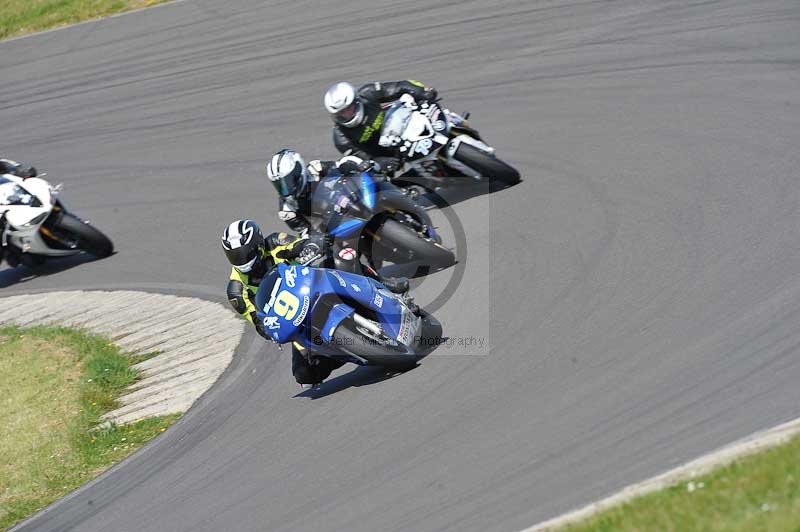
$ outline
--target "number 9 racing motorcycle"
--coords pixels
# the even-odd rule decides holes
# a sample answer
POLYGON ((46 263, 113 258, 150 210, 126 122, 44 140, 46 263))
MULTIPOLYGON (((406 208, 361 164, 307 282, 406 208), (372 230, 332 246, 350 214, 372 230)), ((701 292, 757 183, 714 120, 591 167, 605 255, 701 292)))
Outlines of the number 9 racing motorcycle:
POLYGON ((98 258, 105 258, 113 253, 113 244, 107 236, 91 225, 66 210, 58 196, 60 185, 55 187, 39 176, 25 179, 9 174, 1 174, 0 179, 0 225, 2 244, 0 251, 0 261, 4 257, 12 268, 20 263, 30 266, 40 265, 49 257, 61 257, 86 252, 98 258))
POLYGON ((414 367, 419 359, 427 355, 441 342, 442 326, 434 317, 415 305, 410 297, 395 294, 373 279, 342 271, 281 263, 261 281, 256 294, 257 319, 261 320, 265 332, 277 344, 292 342, 319 355, 359 365, 376 365, 395 370, 404 371, 414 367))
POLYGON ((393 150, 401 160, 401 167, 393 172, 399 182, 404 175, 413 175, 427 179, 432 187, 464 184, 476 181, 512 185, 521 181, 518 171, 495 156, 495 149, 485 143, 477 132, 468 125, 466 118, 440 106, 436 101, 424 101, 417 103, 408 95, 387 105, 379 139, 379 145, 393 150))

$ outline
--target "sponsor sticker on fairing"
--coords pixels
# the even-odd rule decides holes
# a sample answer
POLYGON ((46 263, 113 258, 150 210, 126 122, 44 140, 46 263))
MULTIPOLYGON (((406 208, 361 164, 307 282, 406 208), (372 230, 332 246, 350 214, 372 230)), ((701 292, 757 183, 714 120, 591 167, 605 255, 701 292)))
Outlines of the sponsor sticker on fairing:
POLYGON ((293 266, 285 272, 284 276, 286 283, 289 287, 294 288, 296 284, 297 271, 296 266, 293 266))
POLYGON ((421 320, 417 316, 410 312, 404 311, 399 333, 397 337, 397 341, 407 346, 411 344, 418 331, 420 322, 421 320))
POLYGON ((306 315, 309 308, 310 300, 309 296, 304 296, 303 306, 297 319, 296 319, 291 323, 295 326, 299 326, 303 321, 306 315))
POLYGON ((334 270, 327 272, 331 275, 335 278, 336 278, 339 283, 341 287, 346 287, 347 285, 346 281, 344 279, 337 271, 334 270))

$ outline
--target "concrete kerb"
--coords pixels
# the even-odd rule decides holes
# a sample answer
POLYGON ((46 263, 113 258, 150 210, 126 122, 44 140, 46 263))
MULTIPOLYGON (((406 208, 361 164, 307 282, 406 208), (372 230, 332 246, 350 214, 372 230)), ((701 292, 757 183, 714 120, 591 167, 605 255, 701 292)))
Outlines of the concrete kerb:
POLYGON ((537 532, 554 531, 567 525, 583 521, 610 508, 618 506, 635 498, 676 484, 706 473, 739 459, 787 442, 794 437, 800 435, 800 417, 769 429, 758 432, 662 474, 639 483, 631 485, 608 497, 583 507, 525 529, 520 532, 537 532))
POLYGON ((127 423, 148 417, 184 412, 215 382, 230 362, 247 323, 224 305, 195 298, 131 291, 60 291, 36 295, 33 299, 28 294, 0 298, 0 324, 15 324, 20 326, 57 325, 82 329, 93 333, 106 335, 128 355, 158 350, 159 355, 135 366, 143 372, 143 378, 131 386, 126 394, 120 397, 120 408, 106 414, 103 419, 118 424, 127 423), (197 320, 186 319, 190 312, 197 320), (184 312, 175 312, 176 307, 183 308, 184 312))

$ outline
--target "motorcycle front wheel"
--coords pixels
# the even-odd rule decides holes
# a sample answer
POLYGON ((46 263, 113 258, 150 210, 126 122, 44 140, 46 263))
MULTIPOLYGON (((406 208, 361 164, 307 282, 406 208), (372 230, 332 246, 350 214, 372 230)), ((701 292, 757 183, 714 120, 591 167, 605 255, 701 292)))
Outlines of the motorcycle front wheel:
POLYGON ((458 147, 453 157, 473 169, 477 171, 491 182, 500 182, 506 185, 514 185, 520 181, 520 175, 518 171, 506 163, 487 153, 469 144, 462 142, 458 147))
POLYGON ((114 249, 113 244, 109 238, 99 230, 76 216, 68 212, 63 212, 61 218, 54 224, 53 231, 60 239, 67 240, 71 240, 77 248, 98 258, 105 258, 112 254, 114 249))
POLYGON ((348 319, 341 323, 334 333, 332 343, 344 351, 363 359, 372 364, 399 371, 405 371, 414 367, 420 358, 412 348, 401 344, 395 346, 382 344, 367 336, 357 331, 357 327, 353 321, 348 319))
POLYGON ((386 259, 398 264, 413 262, 422 267, 428 267, 435 270, 442 269, 452 266, 456 262, 454 253, 432 239, 423 238, 413 229, 393 219, 387 219, 375 232, 375 241, 372 245, 380 245, 383 249, 381 255, 386 259))

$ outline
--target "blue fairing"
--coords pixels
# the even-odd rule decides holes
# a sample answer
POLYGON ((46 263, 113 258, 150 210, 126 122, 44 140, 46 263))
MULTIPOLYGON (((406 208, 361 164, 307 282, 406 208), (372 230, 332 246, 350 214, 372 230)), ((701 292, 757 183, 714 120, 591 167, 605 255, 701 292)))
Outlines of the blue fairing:
POLYGON ((370 175, 366 172, 361 173, 361 184, 360 188, 363 202, 369 209, 373 209, 375 205, 376 195, 376 186, 374 181, 370 175))
POLYGON ((326 321, 321 330, 321 336, 325 343, 331 342, 334 333, 339 324, 346 318, 351 315, 352 315, 355 309, 343 303, 341 303, 334 306, 331 310, 326 321))
POLYGON ((261 320, 265 330, 278 344, 296 341, 309 348, 321 351, 336 347, 328 345, 337 326, 354 311, 354 306, 363 306, 373 310, 389 336, 395 337, 399 336, 403 308, 396 295, 391 293, 374 280, 359 275, 329 269, 305 267, 300 265, 279 264, 261 283, 256 294, 257 319, 261 320), (319 346, 310 335, 310 328, 306 326, 321 308, 329 314, 324 317, 324 325, 321 331, 325 344, 319 346), (321 298, 334 294, 341 300, 332 307, 317 304, 321 298))
POLYGON ((311 303, 311 298, 315 291, 316 277, 312 269, 297 265, 288 266, 284 264, 279 264, 277 269, 264 278, 260 284, 256 296, 257 318, 261 320, 265 330, 277 343, 285 343, 291 340, 302 326, 307 316, 311 303))
POLYGON ((329 232, 336 237, 344 237, 349 235, 362 227, 366 221, 354 218, 341 223, 335 228, 329 232))
POLYGON ((326 272, 326 278, 331 291, 343 299, 351 299, 356 303, 374 310, 388 335, 396 337, 399 333, 403 309, 396 296, 372 279, 362 276, 341 271, 320 269, 326 272))

